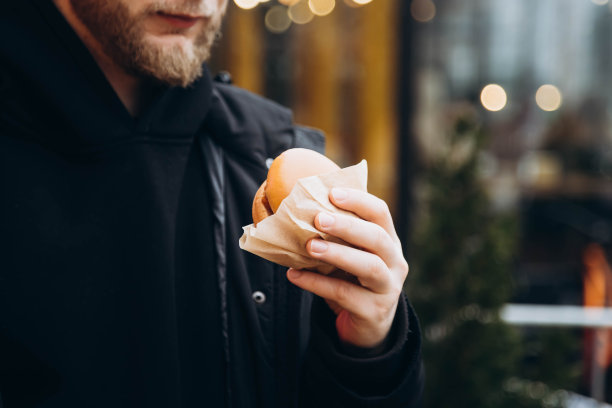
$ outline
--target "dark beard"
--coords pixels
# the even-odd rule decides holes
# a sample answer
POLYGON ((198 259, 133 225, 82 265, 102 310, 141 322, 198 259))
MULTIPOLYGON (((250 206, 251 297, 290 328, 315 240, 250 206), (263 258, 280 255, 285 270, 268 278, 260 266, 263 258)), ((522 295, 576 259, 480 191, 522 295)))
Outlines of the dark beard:
MULTIPOLYGON (((187 52, 179 46, 166 47, 156 46, 145 41, 145 33, 143 27, 145 18, 161 9, 164 5, 154 4, 137 16, 131 16, 127 7, 119 0, 71 0, 71 4, 76 15, 101 45, 105 53, 117 64, 130 74, 137 76, 150 78, 171 86, 179 86, 186 87, 202 76, 202 65, 210 57, 210 51, 220 29, 221 23, 221 16, 213 16, 206 23, 204 28, 194 41, 193 52, 187 52)), ((185 7, 181 10, 192 10, 196 1, 186 1, 185 7)))

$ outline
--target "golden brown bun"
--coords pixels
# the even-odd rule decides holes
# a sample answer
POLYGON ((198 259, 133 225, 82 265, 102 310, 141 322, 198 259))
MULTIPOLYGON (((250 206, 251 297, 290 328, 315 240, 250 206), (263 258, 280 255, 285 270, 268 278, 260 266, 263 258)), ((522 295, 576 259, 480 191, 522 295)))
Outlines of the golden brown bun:
POLYGON ((271 165, 268 172, 267 179, 258 190, 255 196, 253 204, 253 220, 255 225, 264 218, 272 213, 276 212, 281 203, 290 193, 298 179, 330 172, 341 169, 335 163, 323 155, 312 150, 300 148, 294 148, 285 151, 274 160, 271 165))
POLYGON ((255 226, 262 220, 268 216, 273 214, 267 199, 265 195, 265 191, 266 181, 264 181, 257 191, 254 198, 252 208, 252 215, 253 221, 255 226))
POLYGON ((298 179, 334 171, 340 169, 335 163, 323 155, 312 150, 300 148, 294 148, 284 152, 273 161, 268 172, 267 183, 265 189, 266 196, 273 212, 276 212, 282 200, 288 196, 298 179))

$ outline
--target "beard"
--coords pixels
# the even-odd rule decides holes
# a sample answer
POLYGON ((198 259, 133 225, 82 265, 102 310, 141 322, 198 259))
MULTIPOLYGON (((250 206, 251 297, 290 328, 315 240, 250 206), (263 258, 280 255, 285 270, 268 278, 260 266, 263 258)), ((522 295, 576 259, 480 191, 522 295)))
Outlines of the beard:
MULTIPOLYGON (((203 63, 209 58, 211 49, 220 30, 223 13, 214 14, 202 8, 200 0, 184 0, 182 4, 169 6, 160 1, 148 6, 145 10, 136 15, 131 15, 127 6, 120 0, 69 0, 76 15, 101 45, 103 51, 129 74, 152 79, 165 85, 187 87, 203 75, 203 63), (146 39, 145 20, 160 11, 196 15, 205 15, 209 17, 189 47, 183 47, 177 44, 171 46, 152 43, 146 39)), ((168 31, 168 34, 180 34, 180 30, 168 31)))

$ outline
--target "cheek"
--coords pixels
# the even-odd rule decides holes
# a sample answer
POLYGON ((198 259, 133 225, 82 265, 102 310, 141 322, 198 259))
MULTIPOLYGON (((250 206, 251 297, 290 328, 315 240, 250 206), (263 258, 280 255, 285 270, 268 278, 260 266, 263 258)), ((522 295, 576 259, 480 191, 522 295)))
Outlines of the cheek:
POLYGON ((218 13, 222 14, 224 13, 228 3, 228 0, 203 0, 206 6, 217 11, 218 13))

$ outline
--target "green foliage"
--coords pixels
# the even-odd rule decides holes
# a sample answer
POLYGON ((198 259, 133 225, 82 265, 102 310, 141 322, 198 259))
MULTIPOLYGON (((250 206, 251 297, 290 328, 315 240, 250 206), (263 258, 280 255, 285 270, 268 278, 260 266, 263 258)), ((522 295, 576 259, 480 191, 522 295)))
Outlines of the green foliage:
POLYGON ((523 339, 525 353, 521 371, 524 378, 534 381, 545 379, 547 385, 552 389, 576 390, 579 386, 582 374, 581 357, 581 340, 583 333, 582 329, 552 328, 539 328, 525 331, 523 339))
MULTIPOLYGON (((453 120, 446 150, 430 162, 422 182, 421 193, 424 202, 412 248, 411 275, 406 289, 420 317, 424 334, 423 353, 427 376, 425 395, 425 407, 513 408, 518 407, 558 407, 548 388, 541 392, 542 387, 530 380, 522 377, 525 352, 521 331, 502 322, 499 317, 500 308, 511 299, 513 289, 512 269, 518 233, 516 215, 495 213, 479 176, 479 158, 487 140, 473 111, 464 110, 453 120)), ((567 382, 561 379, 553 383, 560 386, 567 382)), ((534 377, 541 374, 532 369, 534 377)))

